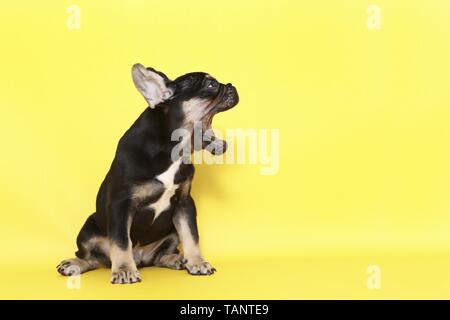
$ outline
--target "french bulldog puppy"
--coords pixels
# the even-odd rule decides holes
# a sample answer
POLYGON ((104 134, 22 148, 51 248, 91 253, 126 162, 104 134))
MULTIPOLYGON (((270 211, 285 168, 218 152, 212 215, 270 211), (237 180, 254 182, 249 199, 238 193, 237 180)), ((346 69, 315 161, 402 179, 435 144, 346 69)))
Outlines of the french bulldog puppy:
POLYGON ((119 141, 115 156, 110 168, 98 192, 96 202, 96 212, 89 216, 78 234, 76 258, 64 260, 56 267, 59 273, 66 276, 78 274, 101 267, 107 267, 112 269, 111 283, 116 284, 134 283, 142 280, 137 268, 149 266, 163 267, 180 270, 185 268, 188 273, 195 275, 211 275, 216 271, 202 256, 199 246, 199 237, 197 228, 195 203, 190 194, 191 185, 195 168, 183 152, 174 152, 176 147, 193 146, 195 124, 200 124, 202 131, 210 134, 199 146, 215 154, 220 154, 226 151, 226 143, 216 138, 210 129, 214 115, 234 107, 239 100, 236 88, 230 84, 222 84, 207 73, 197 72, 185 74, 172 81, 163 73, 136 63, 132 68, 132 76, 135 86, 145 99, 149 106, 126 132, 119 141), (182 139, 174 141, 172 133, 182 128, 185 133, 182 139), (181 242, 182 254, 177 250, 181 242))

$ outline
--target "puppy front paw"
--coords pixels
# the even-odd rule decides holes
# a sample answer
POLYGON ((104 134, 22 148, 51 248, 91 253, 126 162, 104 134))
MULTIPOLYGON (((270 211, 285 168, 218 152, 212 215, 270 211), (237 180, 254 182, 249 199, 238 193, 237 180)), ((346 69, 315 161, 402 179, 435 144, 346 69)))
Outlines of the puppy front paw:
POLYGON ((138 270, 124 269, 120 269, 112 272, 111 283, 114 284, 129 284, 139 282, 141 282, 141 278, 139 273, 138 270))
POLYGON ((196 259, 192 260, 188 260, 186 264, 184 266, 190 275, 212 275, 215 271, 216 273, 216 269, 211 266, 211 264, 201 259, 196 259))

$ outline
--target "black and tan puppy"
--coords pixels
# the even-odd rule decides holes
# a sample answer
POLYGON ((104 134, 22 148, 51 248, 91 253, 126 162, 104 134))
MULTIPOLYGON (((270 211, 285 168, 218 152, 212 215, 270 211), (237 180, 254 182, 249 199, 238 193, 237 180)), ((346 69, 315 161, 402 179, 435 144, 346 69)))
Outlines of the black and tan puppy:
MULTIPOLYGON (((210 129, 212 118, 216 113, 230 109, 238 103, 238 95, 236 89, 230 84, 221 84, 208 74, 199 72, 189 73, 171 81, 161 72, 137 64, 132 67, 132 77, 137 88, 150 105, 140 116, 119 141, 115 157, 98 193, 96 203, 96 212, 89 216, 78 235, 76 258, 64 260, 57 266, 58 272, 65 276, 81 273, 101 267, 111 267, 112 271, 111 283, 133 283, 141 280, 138 267, 157 266, 175 269, 186 269, 190 274, 207 275, 214 273, 215 269, 203 259, 199 247, 199 238, 197 229, 195 204, 190 194, 191 184, 194 173, 194 167, 182 152, 173 152, 177 148, 193 145, 195 124, 200 123, 203 131, 210 129), (186 133, 181 140, 174 141, 172 133, 182 128, 186 133), (182 255, 177 250, 181 241, 182 255)), ((200 146, 215 154, 224 152, 227 144, 212 135, 200 146)))

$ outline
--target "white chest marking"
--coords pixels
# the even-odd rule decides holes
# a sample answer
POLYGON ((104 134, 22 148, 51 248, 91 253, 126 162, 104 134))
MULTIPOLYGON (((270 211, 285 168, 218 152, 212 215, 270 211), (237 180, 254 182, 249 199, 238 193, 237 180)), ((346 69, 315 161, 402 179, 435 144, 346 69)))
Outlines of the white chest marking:
POLYGON ((175 193, 179 185, 174 183, 174 179, 175 175, 178 171, 182 159, 180 158, 175 163, 174 161, 167 170, 156 177, 157 180, 164 184, 165 189, 161 197, 154 203, 149 206, 155 211, 154 217, 153 221, 158 217, 160 213, 167 209, 170 205, 170 200, 175 193))

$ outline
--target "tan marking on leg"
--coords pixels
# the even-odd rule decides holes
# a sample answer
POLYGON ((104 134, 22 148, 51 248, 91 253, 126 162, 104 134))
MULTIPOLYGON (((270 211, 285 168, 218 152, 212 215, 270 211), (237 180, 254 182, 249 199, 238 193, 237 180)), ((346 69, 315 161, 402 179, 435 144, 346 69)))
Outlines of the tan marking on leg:
POLYGON ((89 254, 90 256, 90 251, 94 249, 98 250, 102 253, 107 257, 109 254, 110 248, 110 243, 107 237, 99 236, 95 236, 97 237, 93 237, 90 239, 84 244, 83 245, 86 250, 89 254))
POLYGON ((189 260, 192 259, 199 258, 201 259, 200 249, 198 243, 194 239, 192 235, 186 218, 181 217, 176 224, 176 228, 182 244, 184 257, 189 260))
POLYGON ((131 248, 131 240, 126 249, 123 249, 114 243, 111 243, 110 250, 110 255, 112 266, 112 273, 111 282, 115 284, 120 283, 122 284, 140 282, 141 280, 140 275, 137 269, 133 256, 131 248))
MULTIPOLYGON (((128 243, 126 248, 122 248, 117 245, 114 241, 110 240, 110 254, 112 274, 111 281, 113 284, 122 283, 120 284, 140 282, 141 280, 140 275, 137 269, 134 259, 133 260, 132 243, 129 238, 128 243)), ((128 226, 128 236, 129 234, 132 220, 132 216, 130 215, 127 222, 128 226)))
POLYGON ((181 241, 183 250, 183 256, 187 261, 184 266, 190 274, 201 275, 209 275, 213 274, 216 270, 207 262, 202 257, 198 243, 194 239, 191 232, 187 219, 181 215, 176 221, 175 225, 176 229, 181 241))
POLYGON ((119 247, 119 246, 113 243, 112 243, 110 247, 111 268, 113 272, 114 272, 124 267, 128 267, 136 269, 133 258, 131 250, 130 249, 131 245, 130 243, 126 249, 123 249, 119 247))

